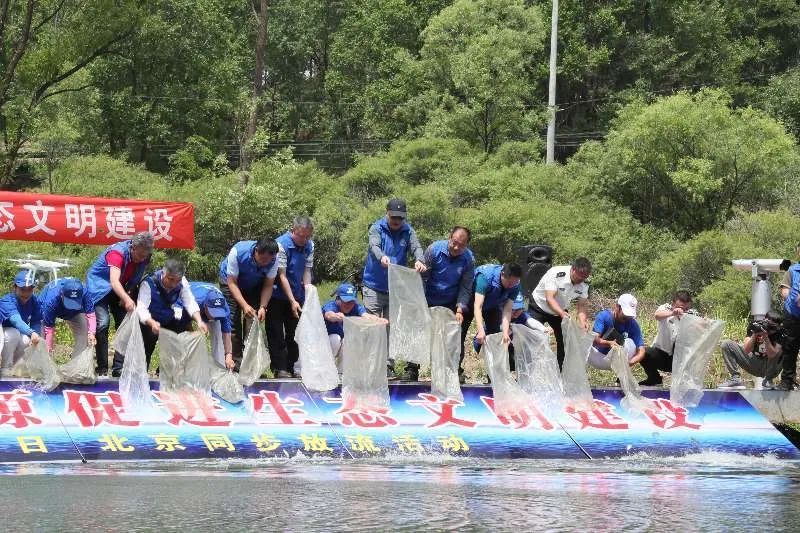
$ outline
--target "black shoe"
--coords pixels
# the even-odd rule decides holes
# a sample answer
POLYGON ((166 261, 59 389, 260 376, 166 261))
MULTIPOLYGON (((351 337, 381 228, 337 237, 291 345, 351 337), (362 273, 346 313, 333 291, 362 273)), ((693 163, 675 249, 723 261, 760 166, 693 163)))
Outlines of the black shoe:
POLYGON ((400 381, 409 382, 419 382, 419 375, 418 370, 412 369, 407 369, 399 378, 400 381))
POLYGON ((784 391, 791 391, 797 389, 797 383, 793 380, 782 380, 778 385, 775 390, 784 391))
POLYGON ((278 370, 275 374, 275 378, 278 379, 290 379, 294 376, 289 372, 285 370, 278 370))
POLYGON ((643 386, 660 386, 663 384, 663 380, 661 377, 657 378, 649 378, 649 377, 644 380, 638 382, 638 385, 643 386))
POLYGON ((398 379, 398 377, 395 372, 392 366, 387 366, 387 378, 389 381, 393 381, 398 379))
POLYGON ((119 378, 121 375, 121 370, 112 370, 111 375, 111 377, 115 378, 119 378))
POLYGON ((461 384, 465 384, 466 382, 466 378, 464 373, 463 372, 459 372, 459 383, 461 384))

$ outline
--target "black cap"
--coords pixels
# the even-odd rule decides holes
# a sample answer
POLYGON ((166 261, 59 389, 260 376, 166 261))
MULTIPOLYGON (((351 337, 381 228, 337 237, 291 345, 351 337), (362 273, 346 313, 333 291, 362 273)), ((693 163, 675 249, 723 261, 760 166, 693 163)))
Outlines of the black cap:
POLYGON ((386 206, 387 214, 392 217, 399 217, 406 218, 407 214, 406 203, 403 199, 394 198, 389 201, 386 206))

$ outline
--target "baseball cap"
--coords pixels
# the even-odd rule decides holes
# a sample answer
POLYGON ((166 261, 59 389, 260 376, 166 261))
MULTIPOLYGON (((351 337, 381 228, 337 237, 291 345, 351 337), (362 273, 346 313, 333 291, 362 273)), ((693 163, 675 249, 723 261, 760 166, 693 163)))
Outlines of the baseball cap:
POLYGON ((205 306, 209 315, 214 318, 219 319, 226 317, 229 314, 225 307, 225 301, 221 292, 209 292, 206 299, 206 304, 205 306))
POLYGON ((515 310, 524 309, 525 307, 524 297, 523 297, 522 293, 518 293, 512 304, 512 310, 515 310))
POLYGON ((36 282, 34 272, 31 270, 22 270, 16 274, 14 279, 14 283, 17 287, 24 288, 35 286, 36 282))
POLYGON ((61 285, 61 289, 62 301, 65 308, 69 310, 78 311, 83 309, 82 301, 83 299, 83 286, 79 279, 73 278, 63 278, 61 285))
POLYGON ((620 305, 623 315, 634 318, 636 317, 637 312, 638 300, 631 294, 627 293, 621 295, 616 302, 620 305))
POLYGON ((401 199, 396 198, 389 200, 386 207, 387 213, 389 216, 406 218, 407 214, 406 202, 401 199))
POLYGON ((356 297, 356 292, 355 288, 352 284, 348 283, 342 283, 337 287, 336 293, 340 300, 344 302, 348 302, 355 301, 356 297))

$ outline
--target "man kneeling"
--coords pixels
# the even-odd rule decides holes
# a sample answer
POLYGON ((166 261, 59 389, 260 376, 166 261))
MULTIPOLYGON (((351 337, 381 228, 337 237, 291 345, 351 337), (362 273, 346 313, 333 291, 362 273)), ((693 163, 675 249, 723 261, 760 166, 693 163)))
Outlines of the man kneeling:
POLYGON ((606 356, 615 343, 623 346, 631 366, 641 361, 644 356, 645 348, 639 324, 635 319, 638 302, 632 294, 623 294, 619 298, 613 309, 604 309, 596 316, 593 328, 595 335, 593 345, 589 350, 588 364, 600 370, 611 370, 610 360, 606 356))
POLYGON ((717 388, 724 389, 744 389, 745 385, 740 374, 740 367, 750 374, 758 378, 764 378, 762 384, 764 389, 774 389, 774 379, 780 374, 782 367, 782 349, 785 333, 778 316, 770 313, 765 318, 758 320, 751 320, 748 326, 744 343, 741 345, 731 340, 723 340, 720 344, 721 350, 725 364, 731 376, 728 380, 720 384, 717 388))

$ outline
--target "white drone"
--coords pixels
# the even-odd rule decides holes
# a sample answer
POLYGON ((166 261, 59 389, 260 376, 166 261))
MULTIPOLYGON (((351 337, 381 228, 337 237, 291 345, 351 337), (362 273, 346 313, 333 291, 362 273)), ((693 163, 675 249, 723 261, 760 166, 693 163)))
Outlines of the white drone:
POLYGON ((65 258, 56 261, 40 259, 36 255, 28 254, 25 258, 19 258, 9 259, 9 261, 16 263, 20 269, 27 269, 33 271, 34 277, 39 272, 45 272, 49 277, 49 281, 54 281, 59 279, 59 270, 71 267, 69 259, 65 258))

